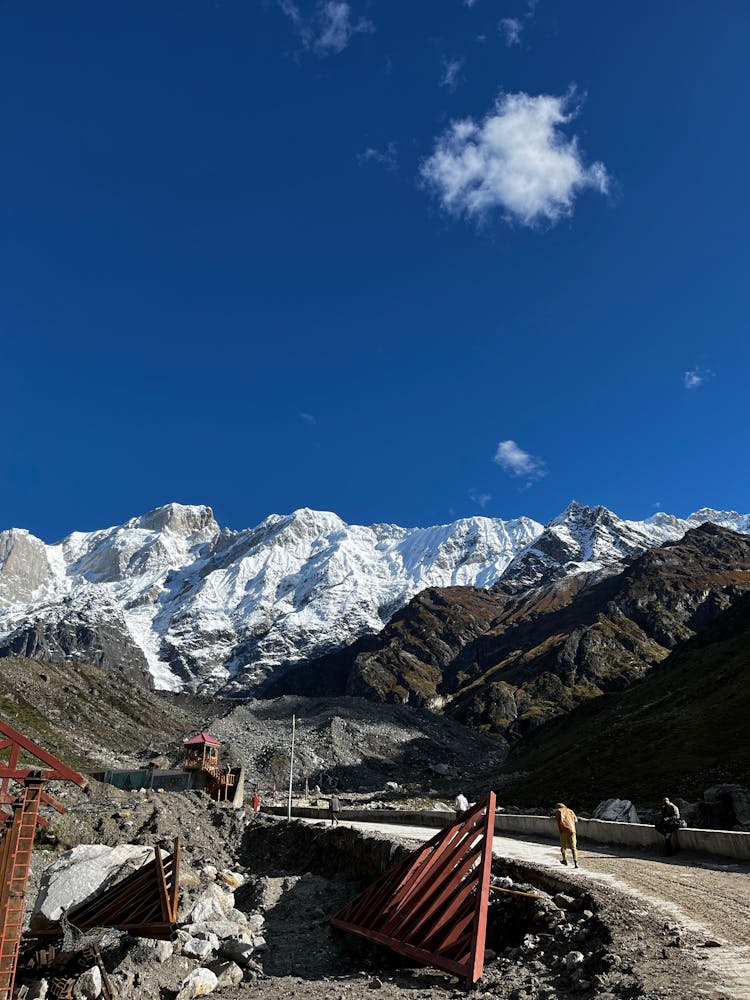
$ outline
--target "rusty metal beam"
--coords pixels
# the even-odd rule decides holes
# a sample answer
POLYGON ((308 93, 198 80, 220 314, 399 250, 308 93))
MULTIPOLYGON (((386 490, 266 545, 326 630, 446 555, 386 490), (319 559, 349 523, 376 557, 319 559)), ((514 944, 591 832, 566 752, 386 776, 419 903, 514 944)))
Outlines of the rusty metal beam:
MULTIPOLYGON (((66 921, 82 932, 101 927, 125 930, 143 937, 170 939, 174 936, 178 901, 180 838, 175 838, 173 853, 162 860, 160 848, 154 847, 154 859, 116 884, 69 909, 65 915, 66 921)), ((63 927, 58 923, 44 930, 26 932, 26 937, 53 941, 63 936, 63 927)))
POLYGON ((390 869, 331 918, 332 925, 380 944, 421 963, 444 969, 474 983, 481 977, 483 969, 496 797, 491 791, 485 798, 397 865, 390 869))
MULTIPOLYGON (((11 756, 15 750, 21 750, 47 766, 50 770, 43 774, 44 780, 59 780, 70 781, 80 786, 85 785, 85 778, 70 768, 50 753, 17 730, 4 720, 0 719, 0 734, 6 737, 4 749, 11 748, 11 756)), ((15 778, 17 772, 7 774, 8 769, 0 769, 0 778, 15 778)), ((9 762, 12 768, 16 765, 18 760, 17 755, 15 761, 9 762)))

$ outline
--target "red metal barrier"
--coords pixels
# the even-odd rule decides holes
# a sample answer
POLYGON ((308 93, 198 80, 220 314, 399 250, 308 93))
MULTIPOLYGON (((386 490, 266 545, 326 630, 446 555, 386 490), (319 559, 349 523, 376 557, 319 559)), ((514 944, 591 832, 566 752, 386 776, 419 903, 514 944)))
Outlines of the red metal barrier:
POLYGON ((0 1000, 10 1000, 13 993, 35 830, 40 818, 39 809, 44 803, 64 812, 64 807, 42 790, 45 780, 67 780, 83 786, 86 779, 0 719, 0 758, 7 753, 7 759, 0 761, 0 914, 0 1000), (11 789, 11 782, 20 787, 11 789))
POLYGON ((422 963, 446 970, 474 983, 481 977, 483 969, 496 796, 491 793, 404 860, 387 871, 332 918, 332 925, 359 935, 422 963))

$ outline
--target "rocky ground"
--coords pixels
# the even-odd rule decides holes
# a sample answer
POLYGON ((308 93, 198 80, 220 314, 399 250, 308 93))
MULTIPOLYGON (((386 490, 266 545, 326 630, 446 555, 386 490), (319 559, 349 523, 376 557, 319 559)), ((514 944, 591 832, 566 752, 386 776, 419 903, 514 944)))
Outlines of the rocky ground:
MULTIPOLYGON (((88 795, 75 788, 63 792, 71 811, 56 822, 35 856, 29 904, 77 844, 156 845, 169 850, 176 832, 184 842, 178 933, 175 942, 153 942, 110 932, 101 939, 105 966, 122 1000, 185 1000, 210 993, 229 1000, 256 994, 269 1000, 293 997, 303 1000, 352 1000, 373 990, 398 1000, 464 996, 467 988, 457 979, 434 970, 413 968, 408 962, 330 927, 327 918, 408 848, 405 842, 389 836, 258 818, 213 802, 198 793, 123 792, 93 783, 88 795)), ((696 962, 697 932, 651 907, 640 908, 614 884, 584 885, 571 873, 552 872, 524 862, 496 860, 492 869, 500 884, 541 894, 538 900, 492 893, 485 974, 473 994, 523 1000, 559 997, 660 1000, 699 996, 718 998, 743 995, 720 990, 696 962)), ((77 986, 79 998, 96 1000, 96 978, 91 975, 77 986)))
POLYGON ((295 783, 301 792, 307 778, 312 789, 318 783, 324 791, 363 792, 383 790, 390 780, 409 789, 429 789, 431 781, 463 779, 478 772, 495 772, 508 752, 503 742, 490 739, 451 720, 411 706, 381 705, 350 697, 326 699, 289 696, 272 700, 221 700, 151 691, 136 685, 121 674, 79 664, 54 665, 22 658, 0 658, 0 716, 76 769, 84 771, 114 768, 138 768, 157 756, 178 767, 183 759, 182 738, 206 728, 223 740, 222 758, 244 766, 249 789, 258 784, 267 793, 275 782, 282 791, 287 786, 292 715, 297 717, 295 765, 295 783))

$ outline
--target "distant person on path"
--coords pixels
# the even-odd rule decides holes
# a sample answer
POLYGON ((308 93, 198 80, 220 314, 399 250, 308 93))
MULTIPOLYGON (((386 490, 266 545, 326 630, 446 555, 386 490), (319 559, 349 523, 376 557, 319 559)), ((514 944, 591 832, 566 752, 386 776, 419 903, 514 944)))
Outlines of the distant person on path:
POLYGON ((665 796, 662 801, 660 818, 655 827, 658 832, 664 837, 665 843, 665 853, 668 857, 675 853, 679 848, 677 841, 672 837, 683 824, 681 820, 679 808, 665 796))
POLYGON ((555 817, 560 835, 561 857, 561 864, 568 866, 566 852, 569 847, 572 853, 574 868, 578 868, 576 828, 577 818, 574 812, 562 803, 557 803, 555 817))
POLYGON ((469 809, 469 803, 464 794, 461 791, 457 796, 454 802, 454 806, 457 818, 469 809))
POLYGON ((260 804, 260 799, 259 795, 257 791, 255 791, 252 797, 252 804, 253 812, 257 814, 259 812, 260 804))
POLYGON ((338 814, 341 809, 341 804, 337 794, 332 794, 329 801, 329 810, 332 826, 338 826, 338 814))

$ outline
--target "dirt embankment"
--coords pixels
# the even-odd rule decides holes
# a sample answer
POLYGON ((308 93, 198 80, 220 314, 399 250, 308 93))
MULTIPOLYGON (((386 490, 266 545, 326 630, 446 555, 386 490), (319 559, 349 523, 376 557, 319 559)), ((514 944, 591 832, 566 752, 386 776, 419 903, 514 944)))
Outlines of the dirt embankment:
MULTIPOLYGON (((260 1000, 353 1000, 376 989, 390 1000, 408 1000, 463 996, 467 989, 456 978, 432 969, 416 968, 397 956, 330 927, 329 917, 375 877, 414 847, 406 840, 340 827, 336 829, 248 816, 211 802, 198 793, 123 792, 97 785, 88 797, 75 788, 66 794, 70 812, 58 821, 48 850, 36 852, 31 899, 45 866, 76 843, 133 843, 169 846, 175 833, 184 836, 185 889, 210 867, 226 867, 242 875, 242 886, 234 893, 237 912, 263 915, 265 945, 239 973, 241 980, 216 992, 224 1000, 239 1000, 250 986, 260 1000)), ((705 927, 690 927, 658 907, 635 900, 628 886, 620 887, 614 880, 583 883, 573 875, 529 863, 495 859, 492 872, 543 894, 541 901, 493 894, 488 931, 488 961, 476 994, 518 1000, 561 997, 604 1000, 685 1000, 686 996, 726 998, 743 996, 729 985, 723 990, 712 969, 702 969, 697 956, 706 939, 705 927)), ((104 952, 110 973, 131 984, 131 999, 173 1000, 183 978, 202 964, 182 951, 180 940, 166 961, 154 960, 138 941, 123 939, 104 952)))

